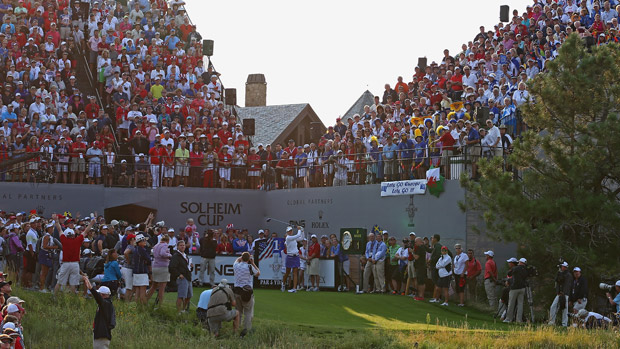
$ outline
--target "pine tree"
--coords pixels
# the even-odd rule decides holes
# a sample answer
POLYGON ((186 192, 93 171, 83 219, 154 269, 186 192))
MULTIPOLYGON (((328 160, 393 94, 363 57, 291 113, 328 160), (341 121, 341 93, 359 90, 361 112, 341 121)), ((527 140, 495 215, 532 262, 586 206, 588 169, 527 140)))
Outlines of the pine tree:
POLYGON ((562 46, 556 59, 548 62, 546 72, 527 83, 533 102, 522 107, 524 119, 530 129, 522 137, 514 142, 514 151, 506 161, 517 170, 518 176, 502 171, 501 159, 496 158, 489 162, 481 161, 480 168, 481 178, 479 183, 462 178, 462 185, 468 189, 470 195, 462 204, 463 208, 481 210, 489 231, 498 239, 518 243, 520 256, 524 256, 542 272, 552 273, 560 257, 594 275, 612 275, 620 273, 620 122, 618 117, 620 92, 620 49, 616 43, 587 49, 579 37, 573 33, 562 46))

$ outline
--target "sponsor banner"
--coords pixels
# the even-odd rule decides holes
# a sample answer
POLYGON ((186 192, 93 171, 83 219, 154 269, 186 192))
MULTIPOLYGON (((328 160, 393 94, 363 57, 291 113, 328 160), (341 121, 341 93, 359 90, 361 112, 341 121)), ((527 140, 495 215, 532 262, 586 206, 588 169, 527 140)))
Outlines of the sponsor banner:
POLYGON ((426 192, 427 180, 423 179, 424 180, 408 180, 388 182, 382 182, 380 187, 381 191, 381 197, 391 196, 408 195, 424 195, 426 192))
MULTIPOLYGON (((234 276, 233 265, 236 259, 241 256, 237 255, 218 255, 215 259, 215 283, 219 283, 222 279, 226 279, 230 285, 231 284, 234 283, 234 276)), ((192 274, 192 281, 197 281, 199 276, 201 268, 201 259, 200 255, 190 255, 190 259, 194 266, 192 274)), ((204 280, 199 280, 201 282, 209 282, 209 276, 207 270, 204 275, 204 280)))

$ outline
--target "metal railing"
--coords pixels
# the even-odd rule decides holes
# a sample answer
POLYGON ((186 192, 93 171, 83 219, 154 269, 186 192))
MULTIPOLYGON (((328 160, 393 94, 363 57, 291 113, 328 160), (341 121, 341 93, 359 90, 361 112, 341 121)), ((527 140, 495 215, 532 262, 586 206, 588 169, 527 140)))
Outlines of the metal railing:
POLYGON ((127 155, 105 154, 97 156, 90 155, 61 157, 42 153, 36 158, 14 164, 0 170, 0 181, 50 183, 101 184, 111 187, 132 187, 151 188, 176 186, 268 190, 349 185, 364 185, 390 181, 426 178, 426 170, 433 166, 439 168, 446 179, 458 180, 464 172, 475 176, 475 166, 480 158, 502 157, 504 171, 512 171, 505 160, 510 151, 500 147, 496 148, 475 146, 471 147, 458 147, 443 153, 434 148, 424 148, 388 151, 372 151, 361 153, 345 153, 327 152, 317 156, 295 158, 284 161, 277 157, 271 160, 232 160, 221 161, 216 153, 191 153, 190 157, 179 159, 172 155, 152 157, 135 154, 127 155))

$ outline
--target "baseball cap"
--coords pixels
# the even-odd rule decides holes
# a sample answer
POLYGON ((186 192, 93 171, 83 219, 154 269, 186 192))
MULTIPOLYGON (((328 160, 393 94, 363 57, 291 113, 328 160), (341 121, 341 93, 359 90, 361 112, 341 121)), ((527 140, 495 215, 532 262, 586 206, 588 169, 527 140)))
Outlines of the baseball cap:
POLYGON ((619 286, 620 288, 620 280, 618 280, 615 284, 615 286, 619 286))
POLYGON ((18 312, 19 310, 18 306, 15 304, 10 304, 7 308, 7 313, 9 313, 18 312))
POLYGON ((569 265, 565 260, 564 262, 559 265, 563 267, 568 267, 569 265))
POLYGON ((264 230, 260 229, 258 232, 258 234, 264 234, 264 230))
POLYGON ((64 233, 65 235, 70 236, 75 235, 75 231, 72 229, 69 228, 65 230, 64 233))
POLYGON ((317 235, 316 234, 312 234, 311 237, 312 238, 317 238, 317 235))
POLYGON ((518 263, 518 261, 515 257, 512 257, 506 261, 509 263, 518 263))
POLYGON ((489 256, 494 257, 494 252, 491 250, 484 252, 484 255, 488 255, 489 256))
POLYGON ((98 292, 101 294, 106 294, 110 295, 111 293, 110 289, 106 286, 101 286, 100 288, 99 286, 98 292))
POLYGON ((416 233, 415 232, 411 232, 410 231, 409 236, 414 235, 412 236, 416 236, 416 233))
POLYGON ((147 239, 146 238, 143 234, 138 234, 136 237, 136 243, 138 243, 147 239))
POLYGON ((521 263, 527 264, 527 259, 523 258, 520 258, 519 261, 521 263))
POLYGON ((93 253, 91 249, 85 249, 82 253, 82 255, 88 255, 93 253))
POLYGON ((291 231, 294 229, 290 226, 289 225, 286 229, 287 233, 289 231, 291 231))
POLYGON ((575 271, 581 272, 581 269, 578 267, 576 267, 572 270, 575 271))

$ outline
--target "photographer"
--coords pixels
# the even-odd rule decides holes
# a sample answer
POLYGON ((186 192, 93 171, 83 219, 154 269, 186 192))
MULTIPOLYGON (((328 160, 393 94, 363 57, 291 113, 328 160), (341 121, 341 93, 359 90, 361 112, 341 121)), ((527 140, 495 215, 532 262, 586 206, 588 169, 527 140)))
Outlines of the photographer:
POLYGON ((615 307, 615 311, 616 313, 620 313, 620 280, 616 281, 615 286, 616 294, 614 298, 612 298, 612 295, 608 292, 606 292, 606 296, 610 304, 611 305, 615 307))
POLYGON ((255 264, 253 259, 248 252, 244 252, 234 263, 233 267, 235 279, 233 293, 234 291, 236 302, 236 307, 239 312, 239 321, 243 315, 243 328, 240 334, 242 338, 251 330, 252 324, 254 306, 253 285, 253 278, 260 276, 260 271, 255 264))
POLYGON ((556 295, 550 309, 550 314, 549 325, 555 325, 557 310, 562 311, 562 326, 566 327, 568 324, 568 305, 569 297, 573 284, 573 278, 568 269, 568 263, 565 261, 559 265, 559 270, 555 278, 556 286, 556 295))
POLYGON ((524 257, 517 261, 516 258, 512 258, 507 261, 510 265, 510 269, 507 274, 508 276, 512 277, 512 282, 510 286, 509 299, 508 304, 507 315, 504 321, 505 323, 512 322, 513 320, 519 323, 522 322, 523 316, 523 304, 526 291, 528 272, 526 266, 527 261, 524 257), (515 306, 516 308, 516 320, 515 317, 515 306))
POLYGON ((573 312, 576 313, 585 308, 588 301, 587 297, 588 293, 588 289, 587 280, 585 277, 582 277, 581 270, 578 266, 573 269, 573 284, 571 289, 571 293, 569 299, 569 306, 573 306, 573 312))
POLYGON ((207 308, 207 316, 209 328, 216 338, 218 337, 222 322, 233 321, 233 332, 236 332, 239 322, 239 312, 231 307, 236 306, 235 297, 232 290, 228 286, 226 279, 222 279, 217 287, 213 289, 207 308))

